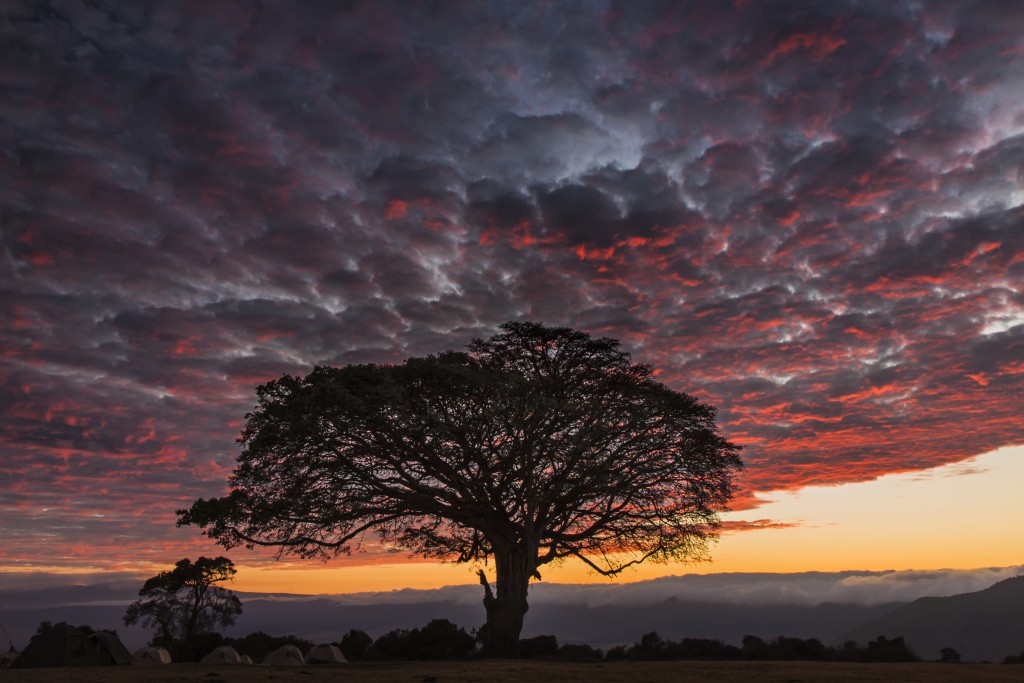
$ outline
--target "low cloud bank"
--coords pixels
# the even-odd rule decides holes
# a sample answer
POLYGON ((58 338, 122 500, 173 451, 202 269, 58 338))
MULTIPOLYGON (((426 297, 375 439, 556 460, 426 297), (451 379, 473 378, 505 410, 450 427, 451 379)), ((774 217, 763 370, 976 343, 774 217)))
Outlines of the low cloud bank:
MULTIPOLYGON (((594 607, 654 604, 671 599, 700 602, 722 602, 730 604, 757 606, 780 604, 813 606, 828 603, 871 605, 908 601, 927 596, 946 596, 982 590, 999 581, 1024 573, 1024 565, 1010 567, 963 570, 942 570, 813 572, 789 574, 757 573, 734 573, 675 576, 631 583, 585 584, 555 584, 537 583, 531 587, 531 603, 536 604, 570 604, 594 607)), ((443 601, 461 604, 480 602, 481 589, 477 586, 466 585, 427 590, 401 590, 327 596, 341 605, 397 604, 443 601)), ((277 599, 296 599, 280 595, 277 599)))
MULTIPOLYGON (((812 606, 829 603, 868 605, 910 601, 927 596, 940 597, 982 590, 1001 580, 1024 574, 1024 565, 1006 567, 953 570, 863 571, 784 573, 730 573, 674 576, 630 583, 580 584, 535 583, 531 588, 531 604, 568 604, 586 607, 632 606, 659 603, 672 599, 684 601, 752 606, 787 605, 812 606)), ((35 574, 24 576, 0 573, 0 594, 11 604, 23 605, 29 599, 33 605, 82 604, 116 601, 119 596, 126 602, 135 598, 141 579, 127 574, 105 575, 83 575, 35 574)), ((341 606, 393 605, 443 602, 458 605, 474 605, 480 602, 482 589, 477 585, 455 585, 430 590, 402 589, 390 591, 308 596, 286 594, 242 593, 243 600, 295 602, 326 599, 341 606)))

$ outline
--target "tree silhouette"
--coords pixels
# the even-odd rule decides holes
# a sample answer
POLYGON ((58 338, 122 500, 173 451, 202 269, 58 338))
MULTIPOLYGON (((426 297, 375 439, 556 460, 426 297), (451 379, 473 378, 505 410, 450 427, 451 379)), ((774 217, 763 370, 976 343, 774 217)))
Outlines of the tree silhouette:
POLYGON ((617 341, 535 323, 506 323, 494 338, 473 340, 466 353, 451 351, 394 365, 351 365, 340 368, 318 367, 303 378, 286 376, 257 388, 258 405, 248 416, 228 497, 196 501, 189 510, 179 510, 179 525, 196 524, 225 547, 271 545, 303 557, 327 558, 351 551, 369 537, 428 556, 461 562, 494 562, 495 590, 486 585, 486 623, 480 633, 487 655, 515 656, 526 609, 529 582, 548 563, 575 556, 599 573, 610 576, 640 562, 708 559, 707 547, 719 527, 717 515, 732 497, 739 449, 718 434, 713 407, 658 383, 650 366, 632 363, 617 341))
POLYGON ((125 625, 140 623, 145 627, 156 627, 153 644, 169 647, 175 652, 175 659, 189 661, 196 658, 198 641, 201 637, 214 632, 217 628, 232 625, 242 609, 240 601, 233 592, 215 584, 230 580, 236 573, 232 561, 224 557, 211 558, 199 557, 194 564, 187 558, 178 561, 172 570, 162 572, 146 581, 139 593, 140 599, 129 606, 123 618, 125 625))
POLYGON ((373 643, 373 638, 363 631, 355 629, 351 629, 344 635, 339 643, 339 647, 347 661, 357 661, 362 660, 373 643))

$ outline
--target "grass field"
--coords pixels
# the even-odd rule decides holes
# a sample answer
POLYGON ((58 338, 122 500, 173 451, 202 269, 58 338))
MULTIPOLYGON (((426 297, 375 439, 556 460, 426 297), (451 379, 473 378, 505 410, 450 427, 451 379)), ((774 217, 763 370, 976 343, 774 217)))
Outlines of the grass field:
POLYGON ((528 681, 544 683, 643 683, 647 681, 691 683, 843 683, 847 682, 946 683, 1024 682, 1024 667, 993 664, 862 664, 795 662, 630 662, 577 664, 505 660, 501 661, 372 663, 284 668, 256 666, 214 666, 195 664, 148 666, 12 670, 0 670, 0 683, 54 683, 62 680, 86 683, 263 683, 498 683, 528 681))

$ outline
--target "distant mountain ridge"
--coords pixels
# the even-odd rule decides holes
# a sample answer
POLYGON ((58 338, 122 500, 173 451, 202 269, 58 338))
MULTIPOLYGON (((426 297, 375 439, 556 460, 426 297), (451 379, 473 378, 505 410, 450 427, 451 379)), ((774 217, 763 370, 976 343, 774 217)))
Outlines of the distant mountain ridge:
MULTIPOLYGON (((562 643, 587 643, 600 648, 637 642, 643 634, 656 630, 662 637, 675 640, 685 637, 710 638, 738 645, 745 634, 769 638, 784 635, 828 641, 851 627, 896 608, 903 603, 864 605, 828 603, 817 605, 782 604, 770 605, 741 605, 720 601, 695 601, 671 597, 650 602, 586 605, 562 595, 546 601, 538 596, 532 598, 523 637, 554 633, 562 643)), ((313 596, 277 594, 237 593, 244 604, 241 617, 224 634, 235 637, 259 630, 278 635, 291 634, 317 642, 337 642, 348 629, 361 629, 376 637, 392 629, 419 627, 436 618, 447 619, 470 630, 484 623, 483 603, 476 595, 480 587, 467 586, 437 591, 397 592, 374 599, 366 596, 353 603, 337 600, 346 596, 313 596)), ((116 629, 130 649, 143 645, 152 635, 138 627, 124 627, 121 619, 129 602, 137 598, 137 589, 116 585, 75 586, 49 591, 48 600, 38 590, 20 594, 0 592, 0 618, 17 647, 24 647, 40 621, 87 624, 97 629, 116 629)))
POLYGON ((837 642, 852 640, 864 643, 879 636, 893 637, 902 636, 922 659, 938 659, 941 648, 954 647, 966 661, 986 661, 1001 662, 1006 656, 1020 654, 1024 649, 1024 575, 1001 581, 984 590, 946 597, 923 597, 871 620, 843 634, 837 642))
MULTIPOLYGON (((937 659, 942 647, 954 647, 967 659, 999 661, 1024 649, 1024 566, 970 570, 809 572, 794 574, 749 573, 745 574, 688 575, 621 584, 536 584, 532 589, 523 637, 554 633, 562 643, 587 643, 601 648, 636 642, 643 634, 655 631, 664 639, 711 638, 737 645, 745 634, 771 639, 781 635, 817 639, 830 644, 852 639, 864 644, 880 636, 904 636, 924 659, 937 659), (953 596, 920 599, 922 595, 953 596), (910 618, 922 610, 925 616, 910 618)), ((375 637, 395 628, 415 628, 440 617, 471 630, 484 622, 481 587, 467 584, 422 590, 403 588, 383 592, 324 595, 238 592, 245 608, 239 621, 225 633, 235 637, 259 630, 278 635, 291 634, 318 642, 336 642, 347 629, 361 629, 375 637)), ((0 619, 15 645, 22 648, 42 620, 118 630, 126 644, 134 648, 148 641, 151 634, 137 627, 125 627, 120 620, 128 604, 136 598, 142 579, 125 579, 101 584, 14 588, 0 586, 0 619)))

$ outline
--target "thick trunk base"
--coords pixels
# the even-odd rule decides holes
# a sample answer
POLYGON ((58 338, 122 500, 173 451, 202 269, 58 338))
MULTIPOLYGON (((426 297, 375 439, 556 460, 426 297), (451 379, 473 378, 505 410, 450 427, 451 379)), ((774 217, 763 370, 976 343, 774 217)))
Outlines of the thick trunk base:
POLYGON ((496 553, 495 560, 497 577, 496 594, 492 592, 483 570, 480 571, 480 578, 485 590, 484 603, 486 614, 486 622, 480 631, 483 656, 494 658, 519 658, 519 640, 528 606, 527 594, 532 567, 529 557, 518 557, 513 553, 496 553))

